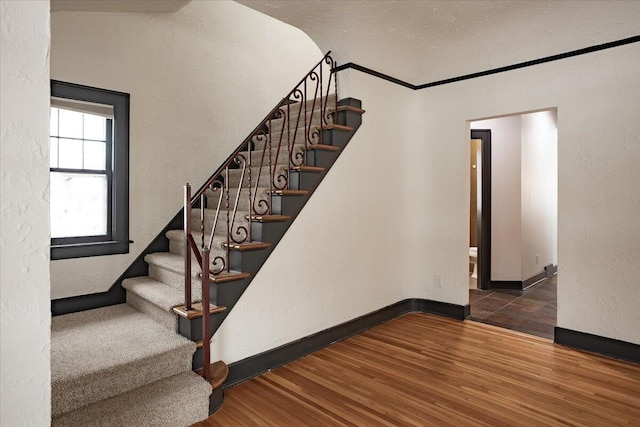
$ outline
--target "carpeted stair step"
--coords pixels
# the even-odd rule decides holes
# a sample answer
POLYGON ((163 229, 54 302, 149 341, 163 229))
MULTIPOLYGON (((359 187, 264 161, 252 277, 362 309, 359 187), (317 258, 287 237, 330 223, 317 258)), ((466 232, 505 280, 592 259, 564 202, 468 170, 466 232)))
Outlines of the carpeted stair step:
MULTIPOLYGON (((312 144, 321 142, 321 137, 318 126, 314 125, 311 129, 306 129, 303 127, 295 129, 287 129, 282 136, 282 150, 286 149, 287 143, 300 147, 304 147, 308 144, 312 144)), ((272 150, 275 150, 278 146, 281 136, 281 132, 277 131, 271 134, 271 138, 272 150)), ((253 153, 261 153, 267 143, 266 141, 254 141, 253 153)), ((251 162, 260 161, 261 155, 258 157, 253 157, 251 162)), ((265 164, 267 161, 268 152, 265 156, 265 164)), ((286 162, 279 161, 280 164, 286 164, 286 162)))
MULTIPOLYGON (((290 155, 293 163, 299 163, 302 161, 305 148, 306 138, 303 133, 295 135, 295 142, 292 144, 291 155, 288 150, 287 147, 286 135, 279 150, 278 149, 278 139, 274 139, 271 149, 271 162, 269 159, 269 150, 264 150, 264 144, 257 144, 253 151, 250 152, 251 156, 251 162, 252 166, 260 166, 261 164, 264 166, 271 164, 272 166, 275 164, 284 166, 288 166, 290 163, 290 155)), ((294 136, 292 132, 291 136, 292 140, 294 136)))
MULTIPOLYGON (((285 120, 285 118, 274 119, 267 123, 267 125, 272 132, 280 132, 284 124, 285 129, 305 128, 305 121, 309 127, 309 125, 313 127, 319 126, 321 122, 321 110, 316 106, 317 108, 313 110, 313 115, 310 110, 307 110, 306 115, 306 121, 305 119, 305 113, 303 109, 300 113, 297 107, 290 107, 290 119, 285 120), (298 120, 298 115, 300 116, 298 120)), ((334 105, 329 105, 326 110, 328 116, 326 124, 332 123, 333 119, 334 105)), ((284 107, 285 115, 286 113, 286 107, 284 107)))
MULTIPOLYGON (((308 93, 309 97, 307 101, 305 102, 307 111, 315 110, 320 108, 320 97, 312 98, 312 94, 308 93), (313 107, 315 104, 315 108, 313 107)), ((322 102, 327 104, 328 107, 334 105, 335 105, 335 93, 330 92, 327 96, 326 89, 327 89, 325 86, 322 96, 322 102)), ((291 109, 296 109, 296 112, 300 107, 300 103, 293 99, 291 99, 289 105, 291 109)), ((303 104, 302 109, 306 108, 303 104)), ((286 111, 286 105, 284 108, 286 111)))
MULTIPOLYGON (((155 253, 145 256, 145 260, 149 265, 149 276, 154 279, 174 288, 184 290, 184 257, 177 255, 163 252, 161 253, 155 253)), ((197 300, 202 300, 201 287, 202 285, 200 277, 201 269, 197 262, 191 264, 191 282, 192 296, 197 300)), ((232 271, 228 273, 224 272, 215 276, 211 275, 211 283, 223 283, 236 280, 240 280, 248 276, 244 273, 236 271, 232 271)), ((212 304, 216 303, 212 300, 212 304)))
MULTIPOLYGON (((184 294, 183 290, 172 287, 147 276, 130 278, 126 279, 122 283, 123 288, 127 291, 126 297, 127 303, 155 320, 167 328, 177 332, 178 323, 177 316, 173 311, 173 307, 184 304, 184 294)), ((196 302, 200 300, 192 295, 192 302, 196 302)))
MULTIPOLYGON (((182 292, 184 291, 184 259, 182 256, 163 252, 147 254, 144 259, 149 266, 149 276, 157 281, 161 282, 182 292)), ((201 286, 201 281, 197 278, 201 270, 197 262, 191 264, 192 290, 192 297, 199 301, 202 299, 201 286)))
POLYGON ((52 416, 56 417, 90 404, 121 394, 191 369, 192 354, 196 351, 196 344, 167 329, 150 318, 127 304, 122 304, 55 317, 52 320, 51 345, 52 416))
MULTIPOLYGON (((277 184, 278 175, 282 175, 286 176, 286 173, 288 165, 275 165, 275 171, 272 164, 270 169, 267 160, 263 167, 257 166, 251 166, 251 186, 255 188, 256 186, 261 187, 269 187, 270 171, 274 174, 274 180, 277 184)), ((249 188, 249 182, 248 169, 245 173, 243 178, 241 169, 231 169, 229 172, 229 188, 236 188, 240 185, 240 181, 242 177, 242 187, 249 188)), ((279 186, 283 186, 285 184, 279 184, 279 186)))
POLYGON ((107 427, 121 426, 160 427, 186 427, 208 418, 209 402, 209 397, 212 391, 211 385, 196 373, 187 370, 116 396, 95 403, 64 414, 52 420, 52 427, 75 427, 84 426, 107 427))
MULTIPOLYGON (((239 227, 248 227, 247 215, 250 213, 248 209, 245 210, 239 209, 234 216, 232 209, 236 199, 231 200, 237 194, 237 190, 232 193, 230 190, 230 205, 229 218, 231 230, 237 232, 239 227)), ((224 205, 219 214, 218 220, 216 224, 216 234, 226 238, 227 220, 226 202, 222 201, 224 205)), ((208 236, 211 232, 216 215, 216 209, 205 208, 204 211, 204 218, 205 232, 208 236)), ((200 208, 193 208, 191 212, 191 230, 193 234, 201 232, 201 212, 200 208)), ((260 194, 266 194, 266 189, 257 189, 263 193, 260 194)), ((252 197, 256 190, 252 189, 252 197)), ((199 238, 195 243, 200 243, 199 238)))
MULTIPOLYGON (((270 190, 267 183, 265 183, 266 187, 260 187, 251 189, 251 195, 255 202, 256 206, 260 200, 265 200, 268 202, 270 198, 269 193, 270 190)), ((241 188, 237 207, 238 211, 249 211, 250 209, 251 202, 249 198, 249 188, 241 188)), ((214 210, 217 208, 220 198, 219 190, 214 191, 208 188, 204 193, 207 198, 207 207, 214 210)), ((230 210, 234 209, 236 198, 238 194, 238 188, 229 188, 229 196, 230 210)), ((222 205, 226 212, 226 201, 225 196, 223 196, 222 205)), ((256 208, 254 204, 253 208, 254 212, 256 208)))
MULTIPOLYGON (((170 244, 170 253, 182 257, 184 253, 184 230, 170 230, 165 234, 170 244)), ((226 241, 226 237, 221 234, 214 236, 214 244, 212 245, 210 255, 212 259, 217 256, 225 256, 226 252, 223 246, 226 241)), ((192 231, 192 234, 199 249, 201 246, 201 239, 202 233, 199 231, 192 231)), ((205 235, 205 245, 208 245, 208 240, 210 236, 207 232, 205 235)), ((191 250, 192 258, 192 263, 197 261, 191 250)))

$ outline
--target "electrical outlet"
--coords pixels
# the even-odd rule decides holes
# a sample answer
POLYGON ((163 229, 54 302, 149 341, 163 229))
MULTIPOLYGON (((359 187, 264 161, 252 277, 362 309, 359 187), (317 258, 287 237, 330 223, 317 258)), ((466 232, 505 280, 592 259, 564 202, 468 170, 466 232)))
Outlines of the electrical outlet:
POLYGON ((541 255, 537 254, 536 255, 536 264, 539 264, 539 256, 541 255))
POLYGON ((435 286, 438 287, 442 287, 442 279, 440 275, 436 275, 435 278, 435 286))

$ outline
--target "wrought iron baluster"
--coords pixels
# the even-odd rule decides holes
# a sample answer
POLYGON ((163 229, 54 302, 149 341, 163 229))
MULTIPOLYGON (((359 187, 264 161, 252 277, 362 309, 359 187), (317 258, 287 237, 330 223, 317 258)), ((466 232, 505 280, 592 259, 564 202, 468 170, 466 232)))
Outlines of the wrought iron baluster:
POLYGON ((210 348, 210 309, 210 294, 209 290, 210 280, 210 271, 209 267, 210 263, 210 248, 204 248, 202 256, 203 258, 202 275, 201 279, 202 283, 202 326, 203 334, 202 338, 203 360, 203 376, 206 381, 211 379, 210 365, 211 363, 210 348))
POLYGON ((184 187, 184 258, 184 285, 185 309, 190 311, 192 307, 191 302, 191 247, 190 243, 191 229, 190 231, 191 223, 191 187, 188 182, 184 187))

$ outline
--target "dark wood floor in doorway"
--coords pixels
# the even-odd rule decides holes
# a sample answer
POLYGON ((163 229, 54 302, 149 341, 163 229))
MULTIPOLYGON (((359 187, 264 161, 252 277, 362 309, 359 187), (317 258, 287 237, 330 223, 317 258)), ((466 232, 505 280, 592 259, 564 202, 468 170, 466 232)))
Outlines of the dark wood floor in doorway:
POLYGON ((501 290, 489 291, 472 289, 470 291, 471 319, 481 322, 553 340, 557 316, 557 275, 524 291, 510 290, 501 290))
POLYGON ((408 314, 226 390, 223 408, 197 427, 234 426, 540 426, 574 425, 600 427, 639 425, 640 414, 640 366, 564 348, 544 339, 473 321, 458 321, 428 314, 408 314))

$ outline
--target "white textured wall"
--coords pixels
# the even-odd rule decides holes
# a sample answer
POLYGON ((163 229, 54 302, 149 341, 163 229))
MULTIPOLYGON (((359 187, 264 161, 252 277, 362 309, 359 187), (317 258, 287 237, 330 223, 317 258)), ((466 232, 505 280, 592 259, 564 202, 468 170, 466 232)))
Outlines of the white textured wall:
MULTIPOLYGON (((441 225, 442 233, 456 235, 468 227, 467 179, 464 185, 440 190, 441 182, 468 176, 468 136, 465 131, 465 122, 473 118, 498 116, 516 112, 535 111, 558 107, 558 266, 558 326, 640 344, 640 312, 636 309, 640 296, 640 220, 640 169, 636 166, 640 155, 640 104, 640 67, 640 43, 629 45, 523 69, 432 88, 418 93, 423 103, 424 128, 441 146, 442 156, 424 159, 424 168, 445 171, 435 184, 439 210, 448 211, 451 218, 442 223, 437 212, 425 212, 425 217, 441 225)), ((467 270, 466 235, 452 241, 459 249, 454 256, 445 256, 442 268, 453 266, 463 272, 467 270)), ((467 283, 455 281, 450 285, 466 289, 467 283)))
POLYGON ((522 281, 542 272, 545 265, 552 264, 557 264, 557 178, 558 154, 557 125, 557 112, 552 110, 521 115, 522 140, 521 209, 521 239, 522 281))
POLYGON ((522 245, 521 234, 522 221, 521 216, 521 117, 518 115, 470 122, 471 129, 491 129, 491 184, 492 191, 491 232, 491 280, 508 281, 513 280, 521 280, 522 268, 521 249, 522 245))
MULTIPOLYGON (((433 283, 424 279, 431 266, 439 262, 428 256, 434 247, 447 247, 449 236, 444 235, 430 241, 422 238, 429 230, 435 232, 434 225, 421 214, 429 202, 431 171, 423 168, 421 158, 432 155, 429 151, 437 147, 424 144, 420 134, 415 131, 420 118, 416 113, 416 99, 413 92, 372 77, 360 74, 351 79, 351 92, 360 95, 366 112, 362 125, 214 337, 212 343, 213 357, 230 363, 289 342, 368 313, 411 296, 420 296, 433 283)), ((463 304, 465 296, 461 295, 456 300, 463 304)))
POLYGON ((51 76, 55 79, 131 93, 130 170, 130 237, 135 243, 130 246, 130 254, 51 261, 52 299, 106 290, 181 207, 183 183, 201 184, 274 106, 322 56, 316 45, 300 30, 231 1, 194 1, 175 14, 106 13, 60 12, 52 14, 51 76))
POLYGON ((0 119, 1 150, 0 161, 1 196, 0 201, 0 288, 1 306, 0 329, 1 347, 0 426, 48 426, 50 422, 50 353, 49 250, 49 172, 48 128, 49 116, 49 1, 23 1, 0 1, 1 48, 0 119))

